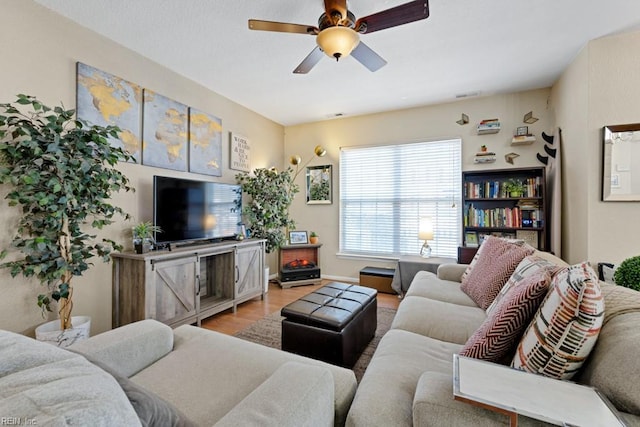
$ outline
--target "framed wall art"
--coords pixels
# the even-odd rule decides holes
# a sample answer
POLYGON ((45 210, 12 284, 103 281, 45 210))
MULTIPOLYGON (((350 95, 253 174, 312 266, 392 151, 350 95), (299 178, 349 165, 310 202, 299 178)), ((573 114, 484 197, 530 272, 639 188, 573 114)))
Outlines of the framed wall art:
POLYGON ((111 125, 118 126, 121 130, 118 138, 109 138, 110 145, 122 148, 134 156, 136 164, 140 162, 142 145, 141 138, 142 88, 138 85, 80 62, 77 62, 77 85, 76 89, 77 117, 93 125, 106 126, 111 125))
POLYGON ((143 94, 143 146, 142 161, 144 165, 176 170, 187 171, 188 114, 187 106, 145 88, 143 94))
POLYGON ((234 133, 230 134, 230 169, 242 171, 246 172, 250 172, 250 142, 247 137, 234 133))
POLYGON ((189 171, 191 172, 214 176, 222 176, 222 120, 216 117, 190 107, 189 112, 189 171))
POLYGON ((324 165, 322 166, 315 166, 307 167, 306 174, 306 204, 332 204, 332 165, 324 165))
POLYGON ((290 245, 303 244, 308 244, 308 236, 307 231, 290 231, 289 234, 290 245))

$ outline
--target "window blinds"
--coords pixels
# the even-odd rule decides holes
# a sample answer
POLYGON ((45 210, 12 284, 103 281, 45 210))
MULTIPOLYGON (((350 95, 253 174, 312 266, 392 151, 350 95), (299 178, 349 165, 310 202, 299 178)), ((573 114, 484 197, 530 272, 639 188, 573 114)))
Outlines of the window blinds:
POLYGON ((381 146, 341 148, 340 157, 340 252, 347 255, 381 256, 396 257, 405 254, 419 254, 423 241, 418 239, 420 217, 431 216, 434 227, 434 240, 428 243, 433 249, 432 256, 457 257, 457 248, 460 242, 461 226, 461 139, 446 140, 381 146))

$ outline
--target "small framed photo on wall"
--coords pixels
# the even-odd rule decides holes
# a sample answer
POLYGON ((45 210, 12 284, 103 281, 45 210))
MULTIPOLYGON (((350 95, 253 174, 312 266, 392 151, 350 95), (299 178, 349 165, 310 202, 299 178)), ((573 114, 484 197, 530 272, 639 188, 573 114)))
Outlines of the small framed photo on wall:
POLYGON ((527 136, 528 134, 528 126, 521 126, 516 128, 516 136, 527 136))

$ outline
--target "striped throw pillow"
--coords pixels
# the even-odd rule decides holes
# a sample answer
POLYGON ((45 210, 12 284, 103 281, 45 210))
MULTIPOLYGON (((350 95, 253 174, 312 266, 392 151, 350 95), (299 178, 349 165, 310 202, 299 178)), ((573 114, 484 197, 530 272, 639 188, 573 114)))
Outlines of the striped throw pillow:
POLYGON ((486 310, 493 301, 520 262, 525 256, 530 255, 536 250, 527 244, 516 244, 504 239, 492 236, 488 236, 482 244, 468 274, 462 276, 461 288, 481 309, 486 310))
POLYGON ((460 355, 484 360, 496 363, 509 364, 521 337, 548 291, 551 280, 551 276, 547 270, 541 269, 529 275, 521 280, 518 286, 510 287, 481 325, 469 339, 461 351, 460 355))
POLYGON ((513 273, 489 307, 486 310, 488 317, 495 308, 495 307, 509 290, 513 287, 518 286, 522 283, 523 279, 531 275, 535 274, 541 270, 545 270, 549 272, 552 277, 560 271, 563 267, 556 264, 535 254, 526 257, 519 263, 513 273))
POLYGON ((552 280, 550 289, 519 344, 511 365, 515 368, 559 379, 569 379, 577 373, 595 344, 602 324, 604 312, 604 301, 596 274, 587 262, 573 265, 559 272, 552 280))

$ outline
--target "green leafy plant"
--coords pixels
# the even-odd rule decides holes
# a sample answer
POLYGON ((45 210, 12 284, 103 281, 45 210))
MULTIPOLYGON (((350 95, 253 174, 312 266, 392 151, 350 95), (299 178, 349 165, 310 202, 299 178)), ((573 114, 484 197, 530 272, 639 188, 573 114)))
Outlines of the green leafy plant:
POLYGON ((318 237, 317 233, 313 231, 312 230, 309 236, 312 237, 318 237))
POLYGON ((150 251, 151 245, 155 243, 153 239, 155 233, 162 233, 162 230, 160 226, 154 225, 152 222, 148 221, 139 223, 132 228, 132 236, 135 249, 137 253, 144 253, 150 251))
POLYGON ((512 196, 518 195, 522 195, 524 192, 526 187, 525 186, 522 182, 522 181, 514 179, 511 179, 505 182, 505 191, 509 194, 514 195, 512 196))
POLYGON ((251 197, 251 201, 243 208, 243 212, 248 222, 252 237, 266 240, 266 252, 270 253, 284 244, 287 238, 287 230, 295 227, 295 223, 289 216, 289 208, 295 196, 299 191, 298 185, 294 183, 294 179, 291 168, 280 172, 273 168, 259 168, 254 170, 252 176, 248 173, 241 173, 236 175, 236 180, 241 186, 244 193, 251 197))
POLYGON ((330 190, 330 186, 329 181, 325 180, 320 180, 320 182, 315 181, 311 183, 309 190, 310 194, 310 200, 329 200, 330 190))
MULTIPOLYGON (((101 229, 112 222, 115 215, 129 216, 120 208, 108 203, 113 192, 133 190, 127 178, 115 168, 118 162, 132 160, 132 156, 122 149, 113 146, 108 142, 109 137, 118 138, 119 128, 112 126, 89 126, 84 122, 74 119, 75 111, 60 107, 50 108, 31 96, 19 95, 14 103, 0 104, 0 183, 12 186, 6 197, 10 206, 20 206, 21 214, 11 248, 22 253, 17 259, 0 264, 4 268, 8 268, 12 276, 34 277, 48 286, 48 293, 39 295, 37 301, 43 312, 50 311, 52 300, 58 301, 61 329, 71 328, 71 319, 73 288, 71 283, 74 276, 81 276, 92 264, 88 261, 96 255, 108 263, 111 251, 123 249, 115 241, 108 239, 98 240, 96 235, 87 233, 86 228, 101 229)), ((5 248, 0 255, 3 259, 9 253, 5 248)))
POLYGON ((138 239, 153 238, 154 233, 162 233, 161 227, 153 224, 154 223, 147 221, 149 222, 143 222, 139 223, 132 228, 133 239, 138 239))
POLYGON ((640 291, 640 256, 636 256, 624 260, 617 268, 614 274, 614 280, 616 284, 622 286, 640 291))

